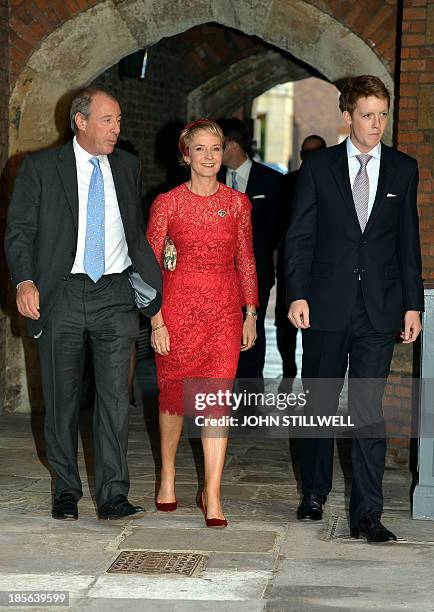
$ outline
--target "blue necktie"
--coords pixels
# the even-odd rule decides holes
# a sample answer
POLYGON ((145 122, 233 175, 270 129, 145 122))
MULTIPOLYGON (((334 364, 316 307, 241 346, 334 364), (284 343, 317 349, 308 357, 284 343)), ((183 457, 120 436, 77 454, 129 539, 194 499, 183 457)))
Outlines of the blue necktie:
POLYGON ((236 175, 238 173, 234 170, 232 170, 232 189, 237 190, 238 190, 238 183, 236 175))
POLYGON ((93 164, 93 169, 89 186, 87 209, 87 216, 84 261, 84 269, 88 276, 96 283, 103 274, 105 269, 105 210, 104 183, 102 174, 97 157, 92 157, 89 161, 93 164))

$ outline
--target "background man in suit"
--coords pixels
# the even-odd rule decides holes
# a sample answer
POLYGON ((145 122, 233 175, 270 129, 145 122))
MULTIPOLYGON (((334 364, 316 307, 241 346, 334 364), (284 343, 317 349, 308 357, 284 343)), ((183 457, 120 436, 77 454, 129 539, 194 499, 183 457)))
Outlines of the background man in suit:
MULTIPOLYGON (((295 194, 295 190, 299 169, 282 176, 282 196, 280 200, 279 216, 277 226, 279 230, 279 240, 276 270, 276 290, 275 321, 277 346, 282 359, 283 378, 279 386, 278 392, 292 393, 293 381, 297 374, 297 368, 295 355, 296 351, 297 328, 288 321, 287 313, 288 313, 285 282, 284 249, 285 236, 289 226, 295 194)), ((301 144, 300 157, 302 161, 312 152, 326 147, 326 141, 319 135, 308 135, 301 144)))
POLYGON ((112 519, 135 515, 144 509, 128 502, 129 479, 127 463, 128 401, 127 379, 130 356, 138 331, 138 313, 126 270, 133 265, 147 284, 156 291, 148 315, 155 314, 161 306, 161 277, 159 267, 145 238, 140 202, 141 174, 137 158, 123 151, 114 150, 120 130, 121 111, 118 103, 110 94, 97 90, 86 90, 72 101, 70 116, 75 138, 62 147, 28 155, 18 171, 8 215, 5 243, 7 257, 13 283, 17 286, 17 306, 20 313, 29 319, 29 331, 38 339, 45 404, 45 435, 48 461, 57 475, 52 513, 53 518, 71 520, 78 519, 77 502, 83 494, 77 463, 78 418, 85 349, 90 346, 95 376, 96 396, 94 411, 95 490, 99 518, 112 519))
POLYGON ((257 311, 257 338, 253 347, 248 351, 240 353, 237 374, 237 378, 251 378, 257 381, 257 391, 263 390, 263 372, 266 348, 264 323, 270 292, 274 282, 273 252, 277 243, 277 226, 278 210, 281 194, 282 174, 251 159, 251 139, 246 125, 236 118, 218 120, 225 136, 225 147, 223 159, 224 166, 219 175, 219 180, 228 186, 247 194, 252 205, 252 223, 253 245, 257 271, 259 304, 257 311))
MULTIPOLYGON (((340 108, 350 129, 350 137, 341 144, 312 154, 303 162, 297 184, 293 216, 286 240, 286 277, 290 321, 303 331, 303 377, 312 390, 309 408, 314 414, 332 414, 336 412, 347 366, 349 370, 349 398, 350 412, 357 429, 352 441, 352 466, 353 476, 350 507, 350 526, 353 537, 365 536, 368 541, 385 541, 397 538, 380 521, 383 508, 382 478, 384 470, 386 446, 382 398, 390 366, 396 334, 403 328, 401 335, 404 343, 414 343, 421 329, 420 312, 423 308, 423 293, 416 199, 417 195, 418 171, 416 160, 381 143, 387 122, 390 99, 384 84, 375 76, 361 76, 349 81, 340 95, 340 108)), ((332 486, 333 438, 301 439, 301 467, 304 495, 297 515, 299 519, 321 519, 325 500, 332 486)))

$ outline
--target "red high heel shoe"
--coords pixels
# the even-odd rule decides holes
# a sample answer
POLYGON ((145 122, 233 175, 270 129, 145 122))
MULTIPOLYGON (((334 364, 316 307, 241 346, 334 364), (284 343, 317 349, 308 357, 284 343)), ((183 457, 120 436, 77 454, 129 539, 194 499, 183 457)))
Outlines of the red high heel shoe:
POLYGON ((173 502, 158 502, 156 499, 155 504, 155 505, 158 511, 165 512, 172 512, 176 510, 177 508, 177 499, 173 502))
POLYGON ((203 513, 205 518, 206 526, 210 528, 223 528, 227 527, 227 520, 218 518, 207 518, 206 513, 207 512, 206 507, 204 500, 204 494, 202 491, 200 498, 200 507, 203 513))

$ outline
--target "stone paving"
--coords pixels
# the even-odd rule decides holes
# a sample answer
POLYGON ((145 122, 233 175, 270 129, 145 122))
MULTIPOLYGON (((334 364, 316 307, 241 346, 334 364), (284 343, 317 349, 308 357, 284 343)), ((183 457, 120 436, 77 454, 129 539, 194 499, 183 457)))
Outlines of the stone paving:
POLYGON ((79 521, 63 523, 50 519, 50 475, 43 458, 42 420, 40 416, 6 415, 0 418, 0 522, 1 526, 0 591, 43 590, 69 591, 71 610, 177 611, 206 610, 289 612, 336 610, 402 610, 423 611, 434 610, 433 570, 434 566, 434 523, 411 520, 409 506, 410 475, 406 469, 388 468, 385 480, 386 501, 385 523, 398 533, 401 541, 386 545, 372 545, 349 539, 345 508, 348 488, 338 456, 345 458, 345 447, 337 454, 335 485, 326 507, 326 518, 320 523, 298 523, 294 517, 299 495, 291 458, 293 444, 283 439, 262 439, 251 435, 230 440, 223 485, 224 508, 229 522, 227 530, 208 530, 196 502, 201 480, 201 455, 199 441, 182 439, 178 457, 177 492, 180 508, 173 514, 158 513, 153 504, 158 468, 157 409, 155 381, 151 360, 139 362, 137 378, 146 390, 145 404, 131 410, 129 460, 131 476, 131 500, 145 505, 146 517, 132 521, 103 522, 96 519, 91 480, 87 476, 92 465, 88 411, 83 412, 79 462, 84 484, 84 495, 79 504, 79 521), (164 575, 108 574, 108 568, 122 550, 187 551, 208 555, 206 567, 199 576, 164 575))
MULTIPOLYGON (((182 439, 177 459, 177 483, 178 511, 168 514, 157 512, 154 505, 159 460, 157 414, 157 393, 153 359, 138 362, 135 389, 139 407, 131 410, 129 456, 131 483, 130 500, 145 505, 145 517, 132 521, 97 521, 92 491, 91 411, 82 412, 79 463, 85 493, 79 504, 79 521, 62 523, 51 519, 51 476, 45 463, 41 415, 0 415, 0 591, 68 591, 71 611, 201 612, 206 606, 207 612, 303 612, 368 610, 425 612, 434 610, 434 523, 410 519, 411 476, 407 468, 388 467, 385 477, 385 523, 398 534, 399 542, 385 545, 371 545, 349 538, 346 510, 348 503, 348 445, 341 439, 336 454, 334 489, 328 501, 324 520, 318 523, 299 523, 294 516, 299 499, 296 468, 292 461, 295 450, 295 440, 263 438, 256 432, 230 440, 223 480, 223 506, 230 525, 226 530, 207 529, 196 502, 202 480, 201 441, 182 439), (192 577, 176 575, 115 574, 106 572, 122 550, 182 552, 200 553, 207 556, 206 568, 192 577)), ((267 356, 265 376, 277 379, 281 366, 275 349, 272 319, 267 319, 267 356)), ((6 595, 0 595, 0 609, 18 610, 17 606, 2 607, 6 595)), ((66 608, 41 607, 32 609, 61 610, 66 608)), ((301 346, 296 353, 300 361, 301 346)))

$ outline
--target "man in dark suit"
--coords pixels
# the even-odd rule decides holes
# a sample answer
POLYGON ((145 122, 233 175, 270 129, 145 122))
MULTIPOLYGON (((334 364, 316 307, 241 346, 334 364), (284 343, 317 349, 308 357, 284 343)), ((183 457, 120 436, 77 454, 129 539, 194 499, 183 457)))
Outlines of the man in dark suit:
POLYGON ((12 199, 8 213, 5 246, 12 281, 17 288, 16 300, 19 313, 28 318, 30 333, 38 339, 45 404, 45 435, 48 460, 56 475, 52 518, 73 520, 78 518, 77 502, 83 494, 77 463, 78 417, 86 346, 90 348, 95 376, 96 396, 94 411, 95 491, 99 519, 125 518, 144 511, 128 502, 129 479, 127 461, 128 415, 128 366, 133 346, 138 333, 138 314, 127 272, 132 264, 149 287, 152 300, 148 307, 148 315, 156 314, 161 304, 161 277, 159 267, 145 238, 140 202, 141 190, 141 171, 137 158, 123 151, 114 150, 120 130, 121 111, 118 103, 110 94, 97 90, 88 90, 79 94, 72 103, 70 116, 75 138, 62 147, 30 154, 24 160, 17 174, 12 199))
MULTIPOLYGON (((300 170, 296 170, 283 176, 282 183, 282 195, 280 202, 278 222, 277 226, 279 230, 279 240, 276 270, 276 294, 275 315, 276 337, 277 345, 282 361, 283 377, 278 390, 280 392, 292 393, 293 381, 297 374, 297 368, 295 355, 296 351, 297 329, 288 321, 287 312, 288 313, 285 281, 284 248, 285 236, 290 223, 297 179, 300 170)), ((326 141, 320 136, 312 134, 304 139, 301 146, 300 157, 303 162, 310 153, 326 147, 326 141)))
POLYGON ((251 159, 251 139, 246 125, 236 118, 218 120, 225 136, 225 147, 223 159, 224 168, 220 171, 219 180, 229 186, 247 194, 252 205, 252 223, 253 245, 257 271, 259 307, 257 309, 257 338, 253 348, 240 354, 237 373, 237 378, 255 379, 254 387, 259 391, 263 390, 263 373, 266 346, 264 322, 271 289, 274 283, 273 253, 277 242, 277 224, 278 208, 281 195, 282 176, 279 172, 251 159))
MULTIPOLYGON (((361 76, 349 81, 340 95, 340 108, 350 129, 350 137, 341 144, 312 154, 303 163, 298 179, 292 220, 286 238, 286 278, 290 321, 303 331, 303 378, 310 391, 309 412, 314 415, 336 414, 345 373, 348 365, 350 414, 356 428, 352 437, 352 487, 350 505, 350 526, 353 537, 363 536, 372 543, 397 539, 381 522, 383 507, 382 479, 384 471, 386 446, 382 398, 390 366, 396 334, 400 331, 404 343, 414 342, 421 330, 420 313, 423 309, 423 291, 416 201, 418 177, 417 161, 381 143, 386 126, 390 100, 388 92, 381 80, 373 76, 361 76)), ((303 498, 297 513, 299 519, 322 519, 324 501, 332 486, 333 440, 327 432, 324 437, 302 439, 300 457, 303 486, 303 498)))

